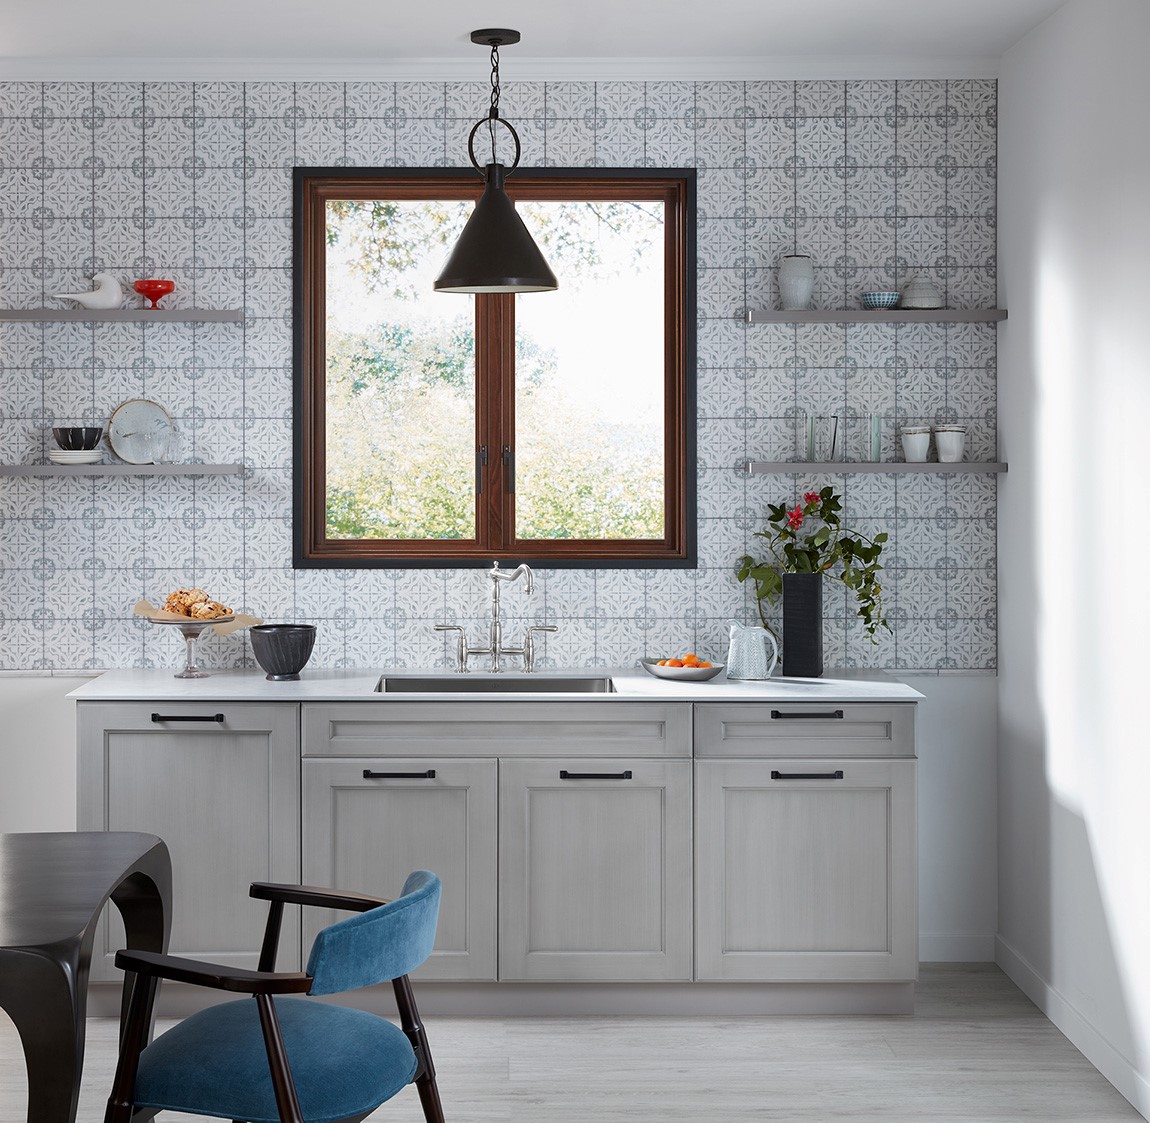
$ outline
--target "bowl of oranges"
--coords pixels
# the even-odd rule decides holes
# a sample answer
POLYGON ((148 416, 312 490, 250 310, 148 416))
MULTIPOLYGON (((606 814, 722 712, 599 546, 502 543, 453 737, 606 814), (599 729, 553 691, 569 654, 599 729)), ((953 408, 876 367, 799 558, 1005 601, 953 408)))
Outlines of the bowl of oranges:
POLYGON ((671 680, 701 682, 709 680, 720 674, 726 664, 709 662, 693 653, 689 653, 678 657, 659 660, 645 657, 641 661, 644 670, 656 677, 671 680))

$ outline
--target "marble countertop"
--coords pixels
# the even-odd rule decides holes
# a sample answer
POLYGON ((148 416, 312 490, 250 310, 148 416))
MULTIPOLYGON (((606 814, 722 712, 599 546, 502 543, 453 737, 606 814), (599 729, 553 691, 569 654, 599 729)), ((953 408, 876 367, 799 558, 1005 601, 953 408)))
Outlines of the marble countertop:
MULTIPOLYGON (((612 703, 621 701, 752 702, 914 702, 924 697, 919 691, 879 672, 834 672, 821 679, 774 678, 766 681, 730 681, 723 675, 704 683, 673 682, 657 679, 637 668, 603 668, 541 671, 529 677, 534 680, 573 675, 611 677, 615 686, 615 693, 531 692, 376 692, 380 676, 442 675, 439 671, 386 670, 305 670, 295 682, 269 682, 260 670, 214 672, 202 679, 176 679, 170 670, 110 670, 70 692, 69 697, 84 701, 124 701, 153 700, 223 702, 271 702, 372 701, 384 704, 393 701, 458 701, 482 703, 516 700, 612 703)), ((528 677, 510 670, 500 677, 507 681, 528 677)), ((486 677, 474 672, 471 679, 486 677)))

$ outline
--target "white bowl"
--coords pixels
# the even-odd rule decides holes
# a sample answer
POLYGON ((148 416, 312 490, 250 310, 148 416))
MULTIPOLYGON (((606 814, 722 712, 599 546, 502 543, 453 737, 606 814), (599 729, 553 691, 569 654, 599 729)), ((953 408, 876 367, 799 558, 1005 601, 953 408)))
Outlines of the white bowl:
POLYGON ((706 668, 688 667, 678 668, 658 665, 658 660, 643 658, 641 662, 644 669, 650 674, 661 679, 700 682, 707 681, 719 675, 725 669, 725 664, 719 663, 706 668))

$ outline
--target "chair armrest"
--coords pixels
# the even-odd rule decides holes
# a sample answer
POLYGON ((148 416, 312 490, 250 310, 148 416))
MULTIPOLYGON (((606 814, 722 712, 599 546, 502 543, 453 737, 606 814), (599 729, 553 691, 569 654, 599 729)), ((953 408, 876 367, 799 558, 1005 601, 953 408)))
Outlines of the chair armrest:
POLYGON ((359 912, 365 912, 387 903, 387 900, 353 892, 306 886, 255 882, 250 885, 249 896, 261 900, 276 902, 333 908, 359 912))
POLYGON ((254 971, 144 951, 122 950, 116 953, 115 965, 125 971, 222 990, 248 994, 275 994, 306 993, 311 985, 312 977, 300 972, 283 973, 254 971))

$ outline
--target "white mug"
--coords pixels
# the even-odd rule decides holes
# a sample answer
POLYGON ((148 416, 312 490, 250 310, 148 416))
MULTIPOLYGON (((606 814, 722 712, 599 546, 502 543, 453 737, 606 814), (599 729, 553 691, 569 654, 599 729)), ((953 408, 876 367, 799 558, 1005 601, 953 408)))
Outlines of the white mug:
POLYGON ((954 463, 963 461, 965 440, 965 429, 961 428, 937 430, 934 433, 939 462, 954 463))
POLYGON ((901 433, 901 439, 905 460, 909 462, 925 462, 928 456, 930 439, 930 430, 918 431, 912 431, 904 429, 901 433))

